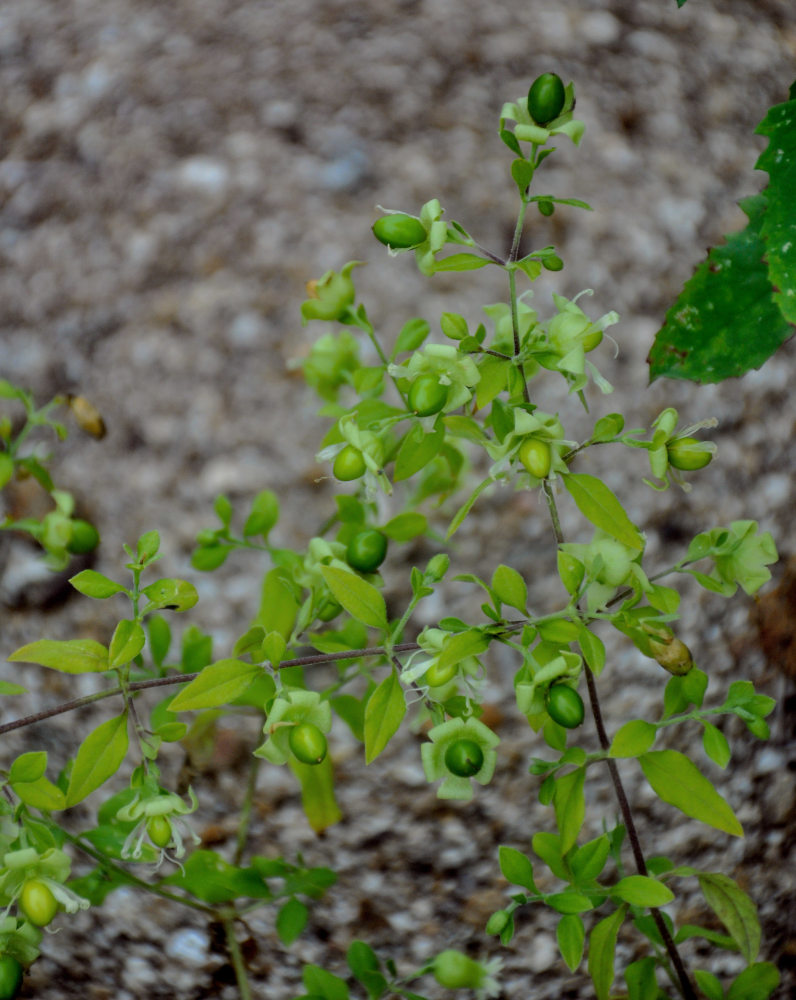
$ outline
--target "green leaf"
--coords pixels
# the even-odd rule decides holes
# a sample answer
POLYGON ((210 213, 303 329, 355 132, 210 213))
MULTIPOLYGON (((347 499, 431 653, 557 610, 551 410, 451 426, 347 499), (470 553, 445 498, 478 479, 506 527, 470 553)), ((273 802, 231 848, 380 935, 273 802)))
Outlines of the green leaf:
POLYGON ((644 539, 637 529, 632 523, 617 498, 603 482, 596 477, 586 474, 567 473, 561 477, 565 486, 581 512, 591 523, 631 549, 641 551, 644 547, 644 539))
POLYGON ((11 662, 24 662, 33 663, 66 673, 75 674, 94 672, 102 672, 109 669, 108 650, 99 643, 89 639, 57 641, 44 639, 25 645, 6 658, 11 662))
POLYGON ((349 992, 345 981, 327 972, 318 966, 310 964, 304 966, 302 977, 304 985, 309 997, 313 1000, 349 1000, 349 992))
POLYGON ((655 726, 642 720, 631 720, 620 727, 614 737, 609 750, 609 756, 616 758, 628 758, 637 757, 647 752, 655 741, 657 730, 655 726))
POLYGON ((146 640, 143 628, 138 622, 130 620, 122 620, 117 625, 109 647, 109 666, 115 668, 130 662, 141 652, 146 640))
POLYGON ((592 930, 589 942, 588 970, 594 984, 597 1000, 608 1000, 614 977, 614 966, 616 942, 619 929, 624 920, 628 905, 624 904, 612 914, 600 921, 592 930))
POLYGON ((739 974, 731 985, 726 995, 727 1000, 767 1000, 778 986, 780 982, 780 974, 776 966, 767 962, 761 962, 750 966, 739 974))
POLYGON ((164 578, 156 581, 142 589, 142 594, 147 598, 149 603, 144 607, 144 613, 154 610, 166 609, 178 612, 185 611, 195 606, 198 601, 198 594, 193 584, 185 580, 164 578))
POLYGON ((717 727, 702 719, 704 725, 703 740, 703 747, 707 756, 717 764, 720 768, 726 768, 731 756, 731 750, 728 742, 725 736, 717 727))
POLYGON ((534 173, 534 168, 525 158, 516 158, 511 165, 511 174, 519 190, 520 194, 524 193, 530 184, 534 173))
POLYGON ((627 966, 624 973, 624 977, 628 987, 628 1000, 657 1000, 659 993, 655 973, 656 961, 652 956, 636 961, 627 966))
POLYGON ((557 912, 563 914, 577 914, 582 912, 586 912, 594 908, 594 904, 590 898, 584 894, 573 890, 566 890, 562 892, 551 894, 545 897, 545 903, 557 912))
POLYGON ((20 685, 4 680, 0 680, 0 695, 5 696, 13 696, 25 693, 29 690, 20 685))
POLYGON ((62 789, 49 781, 46 777, 42 776, 35 781, 27 782, 10 782, 12 789, 22 802, 31 807, 48 811, 63 810, 66 806, 66 798, 62 789))
POLYGON ((570 866, 576 881, 581 882, 588 882, 597 878, 603 870, 610 851, 610 840, 605 834, 588 842, 578 849, 570 860, 570 866))
POLYGON ((400 542, 405 542, 422 535, 427 531, 428 523, 424 515, 411 511, 406 511, 389 520, 381 529, 383 533, 393 540, 400 542))
POLYGON ((713 974, 704 970, 695 970, 694 975, 698 987, 708 1000, 725 1000, 725 995, 724 990, 719 979, 713 974))
POLYGON ((585 776, 585 768, 579 768, 556 779, 553 800, 557 824, 561 838, 560 847, 563 856, 575 845, 585 817, 585 800, 583 791, 585 776))
POLYGON ((447 531, 446 538, 450 539, 455 532, 462 524, 472 507, 482 492, 494 483, 491 478, 487 478, 477 486, 465 503, 461 506, 455 515, 447 531))
POLYGON ((107 599, 119 593, 127 593, 125 587, 94 570, 86 569, 70 578, 69 583, 84 596, 96 599, 107 599))
POLYGON ((651 907, 659 907, 668 904, 675 898, 674 894, 666 885, 651 877, 639 875, 631 875, 623 878, 611 888, 611 895, 634 906, 651 907))
POLYGON ((585 661, 595 676, 599 676, 605 665, 606 659, 606 652, 604 644, 600 638, 583 625, 580 630, 578 637, 578 642, 585 661))
POLYGON ((540 832, 533 835, 532 840, 532 848, 539 858, 544 861, 556 877, 565 881, 569 881, 569 873, 563 862, 563 852, 561 848, 561 840, 558 834, 540 832))
POLYGON ((715 828, 736 836, 743 836, 743 829, 726 800, 720 796, 710 781, 704 777, 686 756, 675 750, 650 751, 638 758, 645 776, 659 798, 679 809, 687 815, 715 828))
POLYGON ((434 263, 432 273, 455 271, 468 271, 482 268, 490 264, 492 261, 470 253, 457 253, 434 263))
POLYGON ((792 99, 769 109, 765 118, 755 132, 769 137, 769 145, 757 162, 756 167, 769 173, 769 184, 765 191, 767 206, 761 234, 765 242, 769 279, 774 290, 774 298, 784 318, 791 324, 796 323, 796 300, 793 293, 796 288, 796 243, 794 232, 793 192, 796 188, 796 100, 792 99))
POLYGON ((556 935, 560 951, 563 959, 570 971, 574 972, 580 963, 583 954, 585 938, 585 930, 582 918, 575 913, 562 916, 557 926, 556 935))
POLYGON ((420 347, 427 337, 430 331, 430 324, 422 318, 412 318, 405 323, 399 334, 391 355, 391 360, 394 360, 396 356, 402 353, 414 351, 420 347))
POLYGON ((497 597, 501 602, 521 612, 525 611, 527 599, 527 586, 524 579, 515 569, 501 564, 495 570, 492 577, 491 586, 497 597))
POLYGON ((437 658, 438 669, 442 670, 449 665, 456 664, 468 657, 480 655, 488 648, 489 640, 480 630, 470 629, 465 632, 456 634, 445 639, 442 651, 437 658))
POLYGON ((274 631, 279 632, 285 640, 289 639, 296 620, 300 605, 293 592, 290 577, 286 570, 281 567, 274 567, 266 573, 264 578, 258 615, 252 624, 260 624, 267 633, 274 631))
POLYGON ((80 802, 117 772, 125 758, 129 742, 127 723, 127 711, 120 715, 103 722, 86 737, 79 749, 71 771, 66 796, 66 806, 70 807, 80 802))
POLYGON ((497 358, 491 355, 487 355, 479 361, 478 367, 481 377, 476 387, 476 402, 479 409, 483 409, 507 388, 507 382, 512 366, 510 359, 497 358))
POLYGON ((248 897, 256 899, 271 899, 272 895, 261 874, 254 867, 243 869, 228 863, 218 854, 212 850, 200 849, 193 852, 181 866, 180 871, 164 879, 162 884, 178 887, 204 902, 213 905, 232 901, 240 897, 248 897))
POLYGON ((386 629, 387 625, 386 607, 383 596, 377 588, 355 574, 332 566, 321 566, 321 572, 334 597, 352 617, 363 624, 380 629, 386 629))
POLYGON ((730 877, 720 873, 698 873, 697 877, 705 899, 721 921, 749 964, 755 960, 759 952, 761 939, 761 930, 754 902, 740 888, 730 877))
POLYGON ((244 536, 261 535, 265 538, 277 522, 279 517, 279 506, 277 496, 271 490, 263 490, 254 498, 251 509, 243 529, 244 536))
POLYGON ((369 1000, 379 1000, 388 990, 388 983, 381 971, 381 963, 372 948, 364 942, 355 940, 349 947, 346 956, 349 967, 357 980, 366 988, 369 1000))
POLYGON ((279 909, 276 919, 276 929, 281 942, 286 946, 292 944, 301 934, 307 923, 309 912, 307 906, 296 898, 291 898, 279 909))
POLYGON ((48 756, 45 751, 34 751, 22 754, 13 761, 9 770, 8 777, 10 782, 35 782, 45 774, 48 756))
POLYGON ((521 886, 536 894, 538 891, 534 883, 532 863, 526 855, 516 849, 506 846, 499 846, 499 864, 502 873, 510 884, 521 886))
POLYGON ((289 765, 300 782, 302 793, 302 805, 311 828, 317 833, 338 822, 343 817, 334 795, 334 775, 331 757, 328 754, 320 764, 304 764, 291 755, 289 765))
POLYGON ((365 739, 366 764, 371 763, 384 749, 399 727, 407 709, 405 695, 400 683, 397 671, 392 670, 388 676, 378 685, 368 700, 365 711, 364 735, 365 739))
POLYGON ((439 419, 431 432, 427 434, 420 423, 415 423, 403 438, 396 457, 393 480, 396 482, 408 479, 431 462, 439 452, 443 444, 445 435, 444 424, 439 419))
POLYGON ((154 614, 147 619, 147 630, 149 638, 149 649, 152 659, 156 666, 161 667, 168 653, 171 642, 171 629, 166 619, 161 616, 154 614))
POLYGON ((746 229, 728 237, 724 246, 712 249, 667 313, 664 325, 657 334, 649 357, 651 381, 661 376, 712 384, 760 367, 775 350, 794 333, 781 311, 764 258, 769 249, 762 233, 768 210, 767 196, 762 194, 740 201, 740 206, 750 219, 746 229))
POLYGON ((234 659, 223 659, 202 669, 198 676, 176 695, 169 706, 173 712, 220 707, 229 703, 242 694, 262 671, 261 666, 234 659))

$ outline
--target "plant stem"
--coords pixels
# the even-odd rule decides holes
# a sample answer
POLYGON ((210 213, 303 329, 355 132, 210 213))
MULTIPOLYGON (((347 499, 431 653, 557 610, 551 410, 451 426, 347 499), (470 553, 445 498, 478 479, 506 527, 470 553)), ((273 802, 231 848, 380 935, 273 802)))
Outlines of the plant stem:
POLYGON ((241 1000, 252 1000, 252 994, 240 946, 235 933, 234 919, 230 916, 224 916, 222 922, 226 937, 228 951, 235 973, 241 1000))
MULTIPOLYGON (((647 867, 627 797, 614 758, 605 757, 630 843, 637 870, 641 875, 647 876, 647 867)), ((650 912, 663 941, 668 956, 676 972, 682 994, 685 1000, 698 1000, 674 941, 659 909, 651 906, 650 912)), ((607 753, 611 746, 605 728, 593 673, 587 665, 584 671, 594 720, 602 750, 607 753)), ((547 503, 557 544, 562 544, 564 540, 551 483, 546 478, 543 482, 543 489, 547 503)))
POLYGON ((234 861, 235 866, 240 865, 244 852, 250 826, 252 809, 260 758, 252 755, 250 759, 248 778, 245 797, 240 812, 240 820, 237 833, 234 861))
MULTIPOLYGON (((627 797, 614 759, 607 756, 606 761, 627 832, 637 870, 640 875, 647 876, 647 867, 627 797)), ((650 912, 663 941, 669 958, 676 972, 682 994, 686 1000, 698 999, 673 939, 659 909, 651 906, 650 912)), ((603 750, 607 752, 610 744, 604 725, 594 677, 591 670, 587 667, 585 673, 591 706, 600 743, 603 750)))

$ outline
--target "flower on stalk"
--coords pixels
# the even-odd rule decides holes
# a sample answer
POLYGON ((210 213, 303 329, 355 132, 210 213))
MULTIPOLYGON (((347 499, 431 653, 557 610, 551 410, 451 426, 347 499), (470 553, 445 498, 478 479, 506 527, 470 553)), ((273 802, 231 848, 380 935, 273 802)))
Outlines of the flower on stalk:
POLYGON ((554 683, 571 682, 574 688, 582 670, 582 659, 579 654, 564 649, 559 655, 542 665, 533 665, 529 664, 518 673, 515 683, 515 695, 519 711, 526 716, 535 728, 537 722, 540 726, 546 717, 545 703, 548 690, 554 683))
POLYGON ((670 407, 663 410, 652 424, 654 431, 652 438, 647 442, 639 442, 637 446, 647 448, 653 476, 660 480, 660 484, 647 479, 643 481, 657 491, 663 491, 669 487, 669 475, 687 493, 691 488, 680 475, 680 470, 693 470, 701 468, 708 464, 716 452, 716 445, 712 442, 698 440, 692 437, 694 432, 703 428, 717 426, 718 421, 714 418, 708 418, 677 431, 678 413, 676 409, 670 407))
POLYGON ((585 573, 590 579, 586 592, 588 611, 593 611, 604 606, 614 596, 621 585, 631 587, 636 594, 649 591, 651 586, 641 564, 643 552, 626 545, 596 527, 591 543, 586 544, 580 543, 564 543, 559 546, 559 551, 573 558, 585 567, 585 573))
POLYGON ((494 439, 485 442, 485 447, 493 463, 489 473, 494 480, 500 472, 510 468, 521 471, 520 485, 536 488, 543 480, 526 470, 521 460, 522 445, 532 437, 544 442, 550 447, 550 463, 546 474, 548 478, 555 478, 557 474, 567 472, 568 468, 563 456, 576 446, 576 442, 564 440, 564 428, 558 417, 533 408, 520 405, 512 409, 514 428, 507 433, 502 440, 494 439))
POLYGON ((488 1000, 499 995, 502 989, 496 978, 502 967, 502 959, 498 957, 484 962, 476 961, 458 950, 448 949, 437 955, 431 964, 431 969, 437 982, 443 987, 451 989, 475 989, 478 1000, 488 1000))
POLYGON ((421 746, 422 763, 427 780, 431 782, 444 779, 437 791, 438 798, 469 800, 473 797, 472 780, 484 785, 490 781, 494 773, 497 757, 495 748, 500 741, 494 732, 475 718, 454 718, 431 729, 428 734, 430 741, 421 746), (479 769, 466 777, 452 772, 446 760, 449 749, 462 741, 471 742, 479 747, 478 756, 481 761, 479 769))
MULTIPOLYGON (((388 253, 392 256, 410 250, 414 250, 417 265, 420 272, 428 276, 434 273, 435 261, 434 256, 448 241, 448 224, 441 219, 444 212, 438 200, 433 199, 423 205, 418 218, 426 232, 426 239, 410 247, 400 248, 388 247, 388 253)), ((379 210, 388 215, 403 215, 402 210, 391 210, 378 206, 379 210)))
POLYGON ((357 423, 355 415, 346 415, 339 420, 337 426, 341 440, 328 445, 316 454, 317 462, 332 461, 347 445, 351 445, 360 452, 365 464, 364 478, 366 494, 370 497, 379 489, 389 496, 392 492, 392 485, 383 470, 384 454, 384 445, 379 435, 371 431, 360 428, 357 423))
MULTIPOLYGON (((400 365, 391 364, 387 372, 396 379, 406 379, 411 382, 423 375, 429 374, 435 377, 440 385, 448 387, 448 395, 442 412, 450 412, 459 408, 469 402, 473 395, 472 388, 480 381, 481 373, 471 357, 461 354, 457 348, 450 344, 428 344, 421 350, 415 352, 406 364, 400 365)), ((426 418, 433 423, 437 416, 426 418)))
POLYGON ((330 703, 326 700, 322 700, 318 692, 299 689, 285 689, 274 701, 264 724, 263 731, 267 738, 263 744, 254 751, 255 756, 261 757, 275 764, 285 764, 291 756, 289 741, 290 731, 296 724, 311 723, 324 733, 330 732, 332 721, 330 703))
POLYGON ((21 894, 25 883, 34 879, 46 885, 62 909, 69 913, 90 907, 90 902, 64 885, 70 874, 71 862, 68 856, 58 848, 49 848, 40 854, 35 848, 29 847, 5 853, 0 864, 4 870, 0 882, 0 902, 5 903, 5 914, 21 894))
POLYGON ((590 376, 602 393, 612 393, 612 386, 602 376, 594 364, 586 359, 585 355, 596 348, 601 342, 606 328, 618 322, 619 315, 612 310, 593 322, 576 303, 581 296, 593 294, 591 289, 585 289, 571 300, 554 292, 553 299, 558 313, 544 323, 546 336, 543 344, 532 350, 534 359, 545 369, 560 372, 568 380, 570 393, 584 389, 590 376))
POLYGON ((477 698, 485 675, 484 667, 475 655, 466 656, 456 662, 440 666, 440 660, 446 645, 456 633, 451 633, 438 628, 426 627, 419 635, 417 641, 421 648, 407 658, 400 675, 402 683, 409 685, 419 682, 420 687, 425 693, 430 689, 435 689, 433 699, 442 701, 450 692, 450 684, 456 680, 461 680, 470 696, 477 698))
POLYGON ((359 261, 348 261, 339 272, 329 270, 319 279, 307 283, 308 298, 301 306, 302 320, 305 325, 310 320, 343 321, 350 311, 355 299, 355 287, 350 275, 353 268, 364 263, 359 261))
POLYGON ((141 859, 145 842, 158 852, 157 868, 167 859, 184 857, 186 839, 195 844, 202 842, 184 817, 197 809, 198 801, 192 789, 188 789, 190 804, 185 803, 181 797, 160 787, 155 776, 148 776, 137 789, 131 801, 117 812, 116 819, 123 823, 135 822, 122 847, 121 856, 126 859, 136 860, 141 859), (171 850, 173 858, 168 854, 171 850))

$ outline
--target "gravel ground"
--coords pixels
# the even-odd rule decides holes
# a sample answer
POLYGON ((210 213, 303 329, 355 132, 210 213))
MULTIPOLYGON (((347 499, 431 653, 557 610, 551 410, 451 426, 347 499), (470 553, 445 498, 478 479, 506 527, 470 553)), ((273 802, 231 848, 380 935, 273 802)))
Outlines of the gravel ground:
MULTIPOLYGON (((536 301, 593 287, 589 312, 619 311, 618 358, 603 365, 617 392, 594 411, 623 410, 631 427, 646 424, 667 404, 691 419, 716 416, 720 459, 702 474, 692 494, 650 492, 636 469, 598 468, 647 532, 653 558, 712 524, 755 516, 786 554, 796 552, 791 491, 793 468, 792 343, 758 373, 713 388, 647 380, 644 359, 664 311, 709 246, 745 221, 735 202, 765 185, 753 168, 764 142, 751 134, 769 105, 785 98, 796 55, 796 15, 789 0, 692 0, 679 12, 672 0, 541 0, 363 2, 191 0, 2 0, 0 21, 0 372, 45 399, 59 390, 85 394, 100 407, 110 431, 101 443, 73 433, 56 460, 57 480, 75 493, 104 536, 95 568, 115 575, 122 544, 155 527, 163 534, 163 575, 188 575, 191 545, 220 491, 241 506, 267 486, 283 496, 282 543, 301 546, 325 518, 332 493, 313 457, 324 426, 293 368, 318 332, 297 321, 306 281, 354 257, 369 264, 357 272, 362 299, 388 341, 411 314, 435 320, 446 308, 476 319, 480 306, 506 294, 492 273, 420 279, 408 258, 391 261, 369 234, 378 204, 413 211, 433 196, 487 246, 509 243, 515 210, 505 149, 495 135, 499 109, 548 68, 575 82, 587 135, 579 151, 564 143, 547 170, 550 191, 589 200, 595 212, 561 211, 535 224, 533 244, 556 242, 569 266, 538 289, 536 301)), ((344 821, 318 838, 307 828, 290 778, 275 768, 262 769, 252 849, 332 866, 341 881, 314 910, 309 929, 289 950, 278 945, 270 913, 251 917, 254 995, 283 1000, 301 991, 300 965, 311 960, 341 974, 348 942, 363 936, 407 969, 448 945, 504 955, 504 998, 587 998, 593 994, 582 975, 563 977, 550 921, 530 912, 510 949, 497 949, 482 936, 486 917, 506 896, 496 873, 496 844, 527 848, 529 831, 546 827, 526 765, 539 743, 515 718, 510 697, 511 663, 490 663, 492 719, 502 739, 499 775, 471 804, 442 804, 422 778, 417 736, 405 735, 367 770, 343 729, 333 735, 344 821)), ((783 970, 779 1000, 795 992, 793 715, 784 706, 767 745, 736 729, 736 759, 719 784, 745 824, 746 839, 735 842, 673 816, 625 769, 650 850, 735 875, 759 901, 765 931, 763 955, 783 970)), ((101 908, 58 923, 22 992, 42 999, 234 997, 223 963, 201 918, 119 891, 101 908)), ((533 609, 546 608, 550 555, 543 512, 528 494, 495 495, 457 537, 452 556, 458 572, 509 561, 528 577, 533 609)), ((749 676, 763 692, 785 697, 793 686, 764 661, 743 596, 728 603, 685 589, 682 634, 722 694, 730 680, 749 676)), ((40 636, 108 638, 117 607, 45 592, 25 549, 5 545, 2 653, 40 636)), ((259 563, 240 556, 215 575, 196 580, 202 599, 191 619, 213 634, 217 656, 226 655, 256 607, 259 563)), ((661 679, 631 651, 611 646, 611 670, 623 679, 608 705, 609 722, 657 710, 661 679)), ((229 839, 243 773, 233 738, 226 757, 196 784, 211 804, 202 818, 206 834, 229 839)), ((75 749, 68 719, 29 733, 58 762, 75 749)), ((397 604, 405 590, 408 563, 432 552, 419 544, 388 567, 389 597, 397 604)), ((421 616, 421 623, 478 606, 461 584, 421 616)), ((59 676, 43 682, 43 705, 84 692, 59 676)), ((594 816, 614 817, 610 789, 594 784, 594 816)), ((27 745, 20 735, 7 741, 4 761, 27 745)), ((636 954, 630 936, 618 946, 623 964, 636 954)), ((725 973, 738 967, 731 955, 716 967, 725 973)))

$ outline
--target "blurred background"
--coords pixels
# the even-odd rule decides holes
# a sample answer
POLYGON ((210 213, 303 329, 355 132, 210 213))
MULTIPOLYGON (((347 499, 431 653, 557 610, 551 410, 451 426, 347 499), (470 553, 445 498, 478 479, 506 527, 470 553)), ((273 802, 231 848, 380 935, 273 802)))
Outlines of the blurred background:
MULTIPOLYGON (((499 275, 482 272, 421 278, 410 255, 392 261, 369 232, 380 205, 413 213, 433 197, 485 245, 503 251, 510 243, 517 207, 508 151, 496 136, 500 108, 547 70, 574 81, 586 135, 578 150, 563 138, 539 179, 546 192, 588 200, 594 212, 565 208, 531 219, 528 246, 556 243, 567 267, 537 282, 534 305, 545 313, 551 292, 595 291, 584 307, 593 317, 615 308, 618 358, 605 346, 600 362, 617 393, 594 401, 594 414, 622 409, 630 427, 648 424, 665 405, 678 406, 686 422, 716 415, 719 460, 698 477, 693 494, 654 494, 640 483, 647 468, 601 470, 649 534, 651 553, 722 521, 752 516, 773 533, 783 554, 796 552, 792 511, 793 442, 792 343, 756 374, 711 388, 663 380, 648 388, 645 358, 666 310, 709 246, 746 223, 736 201, 765 187, 765 175, 753 169, 765 142, 752 133, 770 105, 786 99, 796 63, 796 13, 790 0, 691 0, 678 12, 674 0, 394 0, 259 0, 4 0, 0 6, 0 375, 31 389, 41 403, 58 391, 85 395, 100 408, 109 432, 99 443, 74 431, 55 459, 56 481, 72 492, 103 535, 95 568, 116 575, 122 544, 155 527, 163 536, 163 573, 196 579, 202 599, 195 615, 225 655, 257 606, 260 565, 241 557, 199 580, 188 564, 196 530, 214 523, 212 501, 222 492, 243 510, 255 491, 271 487, 284 501, 280 544, 302 546, 327 516, 332 490, 314 456, 326 426, 294 366, 322 330, 299 323, 305 282, 354 258, 369 265, 354 272, 361 298, 387 344, 410 316, 425 316, 436 330, 444 309, 478 322, 480 306, 506 297, 499 275)), ((35 968, 37 997, 69 997, 76 956, 86 963, 83 997, 226 996, 203 957, 168 952, 177 970, 160 993, 157 913, 115 903, 99 947, 92 913, 70 922, 35 968), (135 943, 114 952, 113 941, 136 921, 135 943)), ((748 807, 751 848, 729 846, 752 886, 764 884, 771 958, 785 968, 795 953, 792 893, 781 882, 793 849, 793 793, 784 719, 778 738, 765 751, 749 737, 749 772, 732 778, 748 807)), ((2 655, 37 637, 107 636, 117 610, 38 581, 35 553, 3 546, 2 655)), ((518 495, 492 498, 457 539, 452 558, 458 572, 510 560, 532 580, 532 594, 543 603, 550 557, 546 525, 534 500, 518 495)), ((455 930, 433 908, 409 915, 404 929, 364 906, 361 880, 354 876, 335 919, 340 939, 299 941, 288 958, 268 958, 263 997, 289 997, 301 960, 323 961, 352 936, 406 936, 409 961, 418 935, 427 953, 455 930)), ((730 606, 702 594, 684 603, 684 638, 719 675, 761 677, 775 695, 786 690, 760 654, 745 598, 730 606)), ((529 997, 529 967, 535 998, 590 995, 578 978, 562 981, 549 931, 532 931, 536 957, 510 955, 506 997, 529 997)), ((433 831, 436 800, 416 777, 417 749, 411 742, 395 756, 408 796, 431 808, 433 831)), ((301 818, 293 792, 283 788, 284 809, 266 830, 272 844, 294 843, 301 818)), ((335 852, 355 848, 362 833, 345 824, 320 850, 310 834, 301 845, 335 868, 335 852)), ((629 692, 617 712, 660 690, 625 652, 629 692)), ((390 586, 404 593, 408 565, 435 550, 396 553, 390 586)), ((402 830, 407 804, 394 789, 382 804, 388 830, 402 830)), ((455 863, 451 872, 432 871, 435 890, 459 891, 455 863)), ((516 734, 518 774, 527 773, 527 729, 516 734)), ((501 836, 529 828, 518 804, 515 830, 503 813, 501 836)), ((352 811, 356 802, 361 760, 351 762, 352 811)), ((400 856, 414 836, 406 830, 387 853, 400 856)), ((470 924, 473 940, 481 940, 485 903, 470 924)), ((452 593, 448 612, 466 608, 472 596, 452 593)), ((483 885, 495 887, 492 857, 484 861, 483 885)), ((455 839, 464 812, 441 823, 455 839)), ((462 912, 463 900, 453 896, 445 913, 462 912)), ((68 696, 55 683, 49 698, 68 696)))

